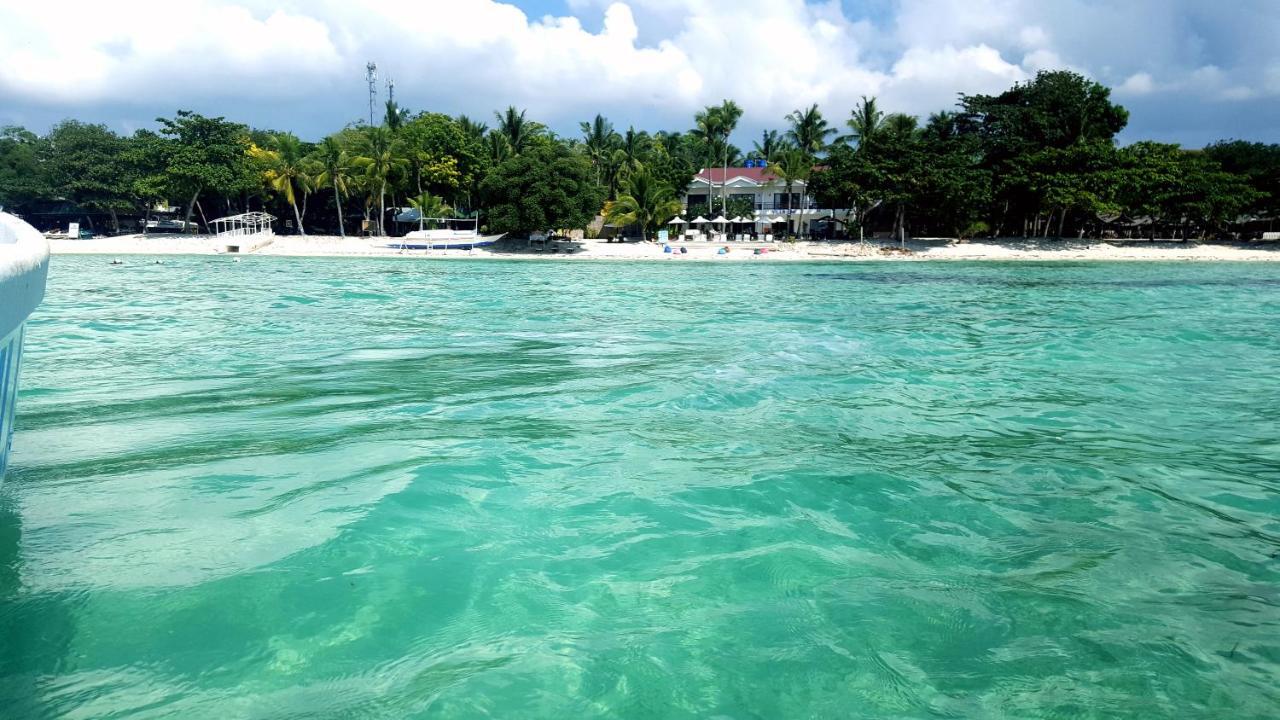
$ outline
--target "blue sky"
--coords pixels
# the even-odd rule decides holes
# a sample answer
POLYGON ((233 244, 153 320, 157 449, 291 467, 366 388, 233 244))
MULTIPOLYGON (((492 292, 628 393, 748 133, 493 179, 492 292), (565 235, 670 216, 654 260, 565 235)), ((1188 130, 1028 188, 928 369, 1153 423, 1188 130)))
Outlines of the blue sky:
POLYGON ((1254 0, 1213 3, 1202 0, 695 0, 421 0, 397 3, 387 0, 132 0, 126 3, 0 1, 0 121, 43 130, 65 116, 104 123, 127 132, 182 107, 317 138, 365 115, 364 63, 371 59, 396 80, 397 98, 406 106, 492 119, 492 111, 512 103, 562 133, 575 133, 577 122, 602 111, 620 128, 685 129, 698 107, 731 97, 746 109, 736 141, 745 147, 764 128, 780 128, 787 112, 815 102, 839 124, 862 95, 876 95, 887 109, 923 115, 953 105, 957 93, 997 92, 1044 69, 1070 68, 1108 84, 1133 116, 1123 139, 1149 138, 1199 146, 1221 137, 1280 142, 1280 1, 1254 0))

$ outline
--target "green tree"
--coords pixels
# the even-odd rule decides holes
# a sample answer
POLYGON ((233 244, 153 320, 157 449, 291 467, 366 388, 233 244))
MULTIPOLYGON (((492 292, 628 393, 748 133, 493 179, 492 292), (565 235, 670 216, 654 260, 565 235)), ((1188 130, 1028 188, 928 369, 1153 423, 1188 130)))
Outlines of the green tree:
POLYGON ((377 223, 378 235, 385 235, 384 225, 386 213, 385 199, 387 187, 394 173, 404 169, 407 162, 398 154, 391 131, 384 127, 366 127, 361 129, 359 137, 359 154, 352 162, 370 181, 370 187, 377 189, 379 214, 377 223))
POLYGON ((1179 145, 1142 141, 1120 150, 1121 169, 1120 200, 1124 208, 1134 214, 1151 218, 1151 238, 1155 240, 1157 225, 1199 228, 1202 235, 1219 230, 1262 195, 1250 187, 1247 178, 1225 172, 1215 160, 1202 153, 1185 151, 1179 145))
POLYGON ((506 140, 512 152, 518 154, 524 151, 532 138, 542 134, 545 130, 544 126, 539 123, 526 119, 526 110, 517 111, 514 106, 509 106, 504 113, 494 112, 498 125, 498 131, 506 140))
POLYGON ((47 184, 41 170, 39 157, 42 140, 32 132, 17 126, 0 127, 0 207, 12 212, 48 194, 47 184))
POLYGON ((623 190, 615 202, 611 204, 607 217, 612 222, 621 226, 634 225, 640 226, 643 239, 647 241, 661 226, 674 217, 681 209, 680 201, 676 199, 672 188, 662 183, 646 169, 639 169, 629 177, 623 190))
POLYGON ((593 172, 588 160, 559 142, 532 143, 524 153, 507 158, 495 167, 484 180, 481 187, 489 227, 497 232, 520 233, 542 230, 585 227, 600 209, 604 199, 603 193, 593 180, 593 172))
POLYGON ((774 161, 780 152, 787 147, 786 140, 775 130, 763 130, 761 134, 761 140, 753 143, 753 149, 748 155, 749 159, 760 160, 770 163, 774 161))
POLYGON ((81 207, 110 213, 114 232, 119 230, 117 211, 130 209, 133 205, 131 168, 125 157, 126 141, 102 125, 87 124, 68 119, 55 126, 46 137, 42 146, 41 161, 50 187, 55 188, 59 194, 81 207))
POLYGON ((1234 140, 1213 143, 1205 148, 1204 155, 1219 164, 1224 171, 1246 179, 1257 198, 1247 209, 1255 214, 1274 217, 1280 214, 1280 144, 1267 144, 1234 140))
POLYGON ((430 222, 434 225, 437 219, 444 217, 454 210, 439 196, 433 195, 427 191, 417 196, 411 197, 408 201, 410 206, 417 210, 419 215, 419 231, 424 228, 425 223, 430 222))
POLYGON ((452 199, 461 190, 468 187, 481 168, 481 154, 477 143, 457 121, 447 115, 436 113, 423 113, 405 124, 399 134, 400 148, 413 182, 410 193, 419 195, 428 191, 452 199))
MULTIPOLYGON (((804 151, 799 148, 790 148, 781 154, 775 162, 768 166, 768 171, 783 182, 787 201, 788 221, 788 233, 792 233, 792 218, 794 209, 791 202, 793 186, 798 182, 803 182, 807 180, 812 169, 811 157, 804 151)), ((794 234, 800 234, 800 223, 797 219, 796 227, 794 234)))
POLYGON ((170 185, 166 173, 169 141, 149 130, 138 130, 129 138, 121 159, 128 164, 131 181, 130 192, 135 201, 143 207, 143 216, 142 231, 146 233, 152 207, 168 199, 170 185))
POLYGON ((186 198, 185 222, 189 225, 194 207, 203 191, 208 190, 224 196, 233 196, 256 185, 257 180, 247 152, 249 145, 247 129, 242 125, 228 121, 221 117, 208 117, 189 111, 181 110, 172 118, 157 118, 161 126, 160 134, 170 140, 166 145, 166 164, 165 175, 172 195, 186 198))
POLYGON ((882 124, 884 114, 878 107, 876 98, 863 96, 860 105, 853 110, 846 124, 850 130, 849 134, 839 139, 852 143, 860 149, 868 146, 875 141, 882 124))
MULTIPOLYGON (((712 162, 708 166, 719 160, 722 166, 722 185, 721 200, 722 206, 727 197, 727 169, 738 151, 730 145, 729 138, 735 129, 743 113, 743 109, 733 101, 726 99, 720 105, 707 107, 695 115, 695 134, 704 141, 712 162)), ((709 203, 713 188, 709 185, 708 192, 709 203)))
POLYGON ((1004 227, 1007 218, 1021 216, 1024 234, 1036 235, 1042 226, 1046 232, 1057 209, 1051 204, 1073 194, 1058 193, 1051 197, 1039 179, 1051 174, 1058 175, 1058 186, 1080 186, 1078 181, 1065 178, 1068 174, 1080 175, 1089 172, 1088 165, 1102 153, 1094 150, 1064 154, 1060 152, 1081 146, 1098 145, 1113 146, 1115 136, 1127 125, 1128 111, 1111 102, 1109 89, 1076 73, 1065 71, 1041 71, 1031 82, 1015 84, 1013 88, 998 95, 965 95, 961 97, 960 123, 964 131, 978 135, 984 157, 983 166, 995 177, 993 200, 1000 206, 997 233, 1004 227), (1064 158, 1074 157, 1085 163, 1081 167, 1069 168, 1062 164, 1064 158))
POLYGON ((292 208, 300 235, 306 235, 298 202, 298 196, 305 192, 310 192, 312 178, 308 176, 307 163, 302 142, 292 134, 282 133, 270 137, 270 147, 249 146, 248 153, 258 162, 264 183, 273 191, 279 194, 292 208))
POLYGON ((785 137, 797 147, 812 155, 821 154, 826 147, 828 137, 836 133, 835 129, 831 128, 815 103, 808 108, 803 110, 798 109, 789 114, 786 119, 790 125, 785 137))
POLYGON ((583 138, 584 149, 595 170, 597 184, 604 184, 604 168, 612 159, 613 151, 618 143, 618 136, 610 122, 598 113, 592 121, 579 123, 583 138))
POLYGON ((473 120, 464 114, 458 116, 456 120, 459 127, 468 138, 474 143, 479 143, 483 141, 485 136, 488 131, 488 126, 484 123, 473 120))
POLYGON ((345 238, 345 225, 341 201, 343 195, 349 193, 349 184, 355 168, 350 155, 336 136, 331 135, 324 138, 313 153, 312 158, 318 169, 315 180, 318 187, 328 186, 332 189, 339 226, 340 236, 345 238))

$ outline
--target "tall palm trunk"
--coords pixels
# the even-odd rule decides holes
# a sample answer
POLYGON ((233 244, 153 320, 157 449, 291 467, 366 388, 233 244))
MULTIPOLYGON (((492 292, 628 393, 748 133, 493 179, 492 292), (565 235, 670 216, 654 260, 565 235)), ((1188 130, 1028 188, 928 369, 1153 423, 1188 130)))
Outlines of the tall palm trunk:
POLYGON ((787 234, 791 234, 791 184, 789 181, 787 184, 787 234))
POLYGON ((727 136, 725 142, 725 148, 723 156, 722 173, 722 213, 727 215, 727 173, 728 149, 727 136))
POLYGON ((184 225, 182 231, 184 234, 186 230, 186 226, 190 224, 191 219, 195 204, 198 198, 200 190, 198 188, 193 194, 188 204, 184 219, 184 225))
POLYGON ((345 238, 344 218, 340 200, 340 193, 336 177, 333 183, 333 187, 335 200, 335 204, 339 221, 340 237, 345 238))
POLYGON ((297 203, 294 201, 290 203, 294 212, 299 234, 305 236, 305 231, 303 227, 301 216, 297 203))
POLYGON ((804 201, 809 200, 809 191, 801 187, 800 194, 800 214, 796 218, 796 237, 805 237, 805 233, 806 229, 804 223, 804 213, 805 207, 809 203, 804 201))
POLYGON ((381 182, 379 200, 379 205, 380 213, 377 224, 378 228, 379 236, 386 236, 384 225, 385 219, 385 201, 386 181, 385 179, 381 182))

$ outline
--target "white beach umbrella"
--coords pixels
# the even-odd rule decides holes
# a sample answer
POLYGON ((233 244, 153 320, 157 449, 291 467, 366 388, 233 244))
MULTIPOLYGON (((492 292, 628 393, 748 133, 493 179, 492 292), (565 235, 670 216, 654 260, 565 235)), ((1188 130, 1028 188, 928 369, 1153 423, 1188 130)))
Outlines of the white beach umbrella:
POLYGON ((687 224, 687 221, 678 216, 671 220, 668 224, 671 225, 678 225, 687 224))
POLYGON ((729 220, 722 215, 720 215, 710 222, 716 223, 720 223, 720 224, 729 222, 729 220))
POLYGON ((699 216, 692 221, 691 220, 691 224, 704 224, 712 222, 703 216, 699 216))

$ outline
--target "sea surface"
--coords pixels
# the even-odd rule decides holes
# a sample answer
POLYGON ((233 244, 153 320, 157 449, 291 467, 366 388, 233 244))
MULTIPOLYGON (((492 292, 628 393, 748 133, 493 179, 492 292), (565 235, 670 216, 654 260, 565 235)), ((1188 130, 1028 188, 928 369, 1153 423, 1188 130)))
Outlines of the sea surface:
POLYGON ((46 301, 29 326, 12 468, 0 492, 0 718, 34 718, 734 718, 1275 718, 1280 716, 1280 264, 499 262, 190 257, 144 258, 55 257, 46 301))

